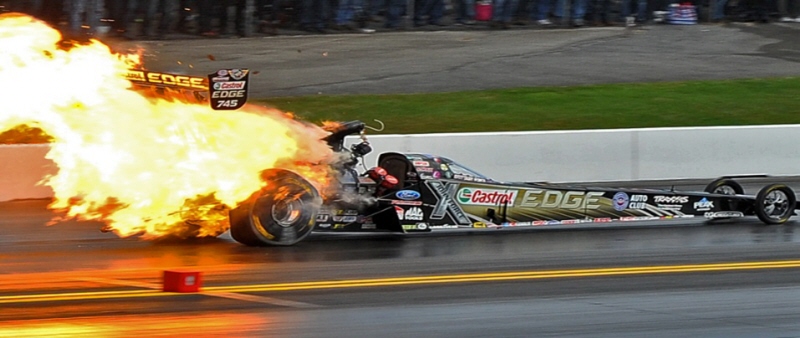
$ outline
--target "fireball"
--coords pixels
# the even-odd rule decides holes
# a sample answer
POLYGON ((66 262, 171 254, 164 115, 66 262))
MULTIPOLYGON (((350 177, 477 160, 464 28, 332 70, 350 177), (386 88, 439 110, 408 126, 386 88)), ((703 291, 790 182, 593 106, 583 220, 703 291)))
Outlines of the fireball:
POLYGON ((58 31, 31 17, 17 14, 0 15, 0 98, 4 104, 0 116, 0 132, 24 124, 40 127, 54 139, 47 157, 58 165, 58 173, 41 181, 55 191, 55 199, 49 207, 63 212, 59 219, 99 220, 120 236, 142 235, 145 239, 163 236, 215 236, 227 230, 226 211, 271 183, 262 181, 260 172, 272 168, 288 168, 305 175, 313 184, 323 186, 330 182, 326 164, 332 153, 321 139, 327 134, 323 129, 300 122, 277 110, 248 105, 237 111, 215 111, 206 105, 150 96, 131 90, 132 84, 125 76, 130 68, 141 67, 139 55, 113 53, 108 46, 96 40, 83 44, 64 44, 58 31))

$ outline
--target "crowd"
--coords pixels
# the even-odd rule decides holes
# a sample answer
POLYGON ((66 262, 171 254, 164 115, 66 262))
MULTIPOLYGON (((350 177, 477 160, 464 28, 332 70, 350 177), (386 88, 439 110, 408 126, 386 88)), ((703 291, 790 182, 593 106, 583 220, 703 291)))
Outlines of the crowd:
MULTIPOLYGON (((66 23, 67 33, 75 35, 98 34, 112 34, 131 39, 143 37, 157 38, 176 31, 210 37, 224 35, 249 36, 258 33, 276 33, 278 28, 291 28, 316 33, 324 33, 330 30, 374 31, 369 27, 381 27, 385 29, 408 29, 402 19, 407 16, 415 26, 476 25, 479 19, 491 28, 507 29, 514 25, 532 24, 547 27, 557 23, 579 27, 587 25, 612 25, 644 23, 652 19, 653 11, 664 10, 676 0, 476 0, 380 0, 7 0, 3 8, 7 11, 24 12, 54 23, 66 23)), ((773 17, 783 22, 800 22, 800 0, 687 0, 680 3, 689 3, 703 9, 701 19, 708 21, 739 20, 767 22, 773 17)))

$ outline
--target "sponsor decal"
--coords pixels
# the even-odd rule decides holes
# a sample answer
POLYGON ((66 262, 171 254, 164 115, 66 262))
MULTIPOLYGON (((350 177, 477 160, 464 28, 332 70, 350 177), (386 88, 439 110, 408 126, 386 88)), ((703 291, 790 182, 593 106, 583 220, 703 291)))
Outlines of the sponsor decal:
POLYGON ((615 210, 619 211, 623 211, 627 208, 629 203, 629 199, 628 195, 624 192, 618 192, 613 196, 612 200, 612 204, 615 210))
POLYGON ((420 221, 424 219, 424 215, 422 209, 418 207, 412 207, 407 210, 406 209, 404 216, 406 221, 407 220, 416 221, 420 221))
POLYGON ((232 78, 236 80, 240 80, 244 78, 248 75, 249 71, 250 70, 244 69, 230 69, 229 68, 228 73, 232 78))
POLYGON ((212 87, 216 90, 240 90, 244 89, 246 82, 242 81, 230 81, 226 82, 215 82, 212 87))
POLYGON ((571 224, 578 224, 579 222, 579 220, 562 220, 561 223, 562 224, 568 225, 571 224))
POLYGON ((327 222, 329 218, 329 215, 325 214, 318 214, 316 217, 316 222, 327 222))
POLYGON ((394 208, 396 212, 398 219, 402 221, 403 219, 404 221, 404 216, 405 210, 402 208, 398 206, 395 206, 394 208))
POLYGON ((467 205, 505 205, 512 206, 514 205, 514 201, 518 192, 517 190, 501 190, 474 188, 463 188, 458 191, 457 200, 458 198, 459 203, 467 205))
POLYGON ((432 173, 434 172, 434 168, 428 167, 420 167, 416 168, 416 170, 421 173, 432 173))
POLYGON ((344 211, 344 215, 358 215, 358 210, 352 209, 348 209, 344 211))
POLYGON ((415 200, 420 198, 421 196, 419 192, 412 190, 401 190, 397 192, 396 192, 395 196, 400 199, 403 200, 415 200))
POLYGON ((608 223, 612 222, 612 219, 610 218, 594 218, 593 221, 595 223, 608 223))
POLYGON ((673 217, 672 215, 669 215, 665 216, 660 216, 660 219, 664 220, 668 219, 672 219, 673 217))
POLYGON ((676 211, 680 211, 682 209, 682 205, 680 204, 658 204, 657 207, 664 210, 676 211))
POLYGON ((429 167, 430 165, 430 163, 426 161, 413 161, 412 164, 413 166, 418 167, 429 167))
POLYGON ((430 225, 429 228, 434 229, 456 229, 459 227, 456 225, 430 225))
POLYGON ((438 179, 442 177, 440 176, 442 176, 440 171, 434 171, 432 175, 435 179, 438 179))
POLYGON ((422 201, 413 201, 397 200, 393 200, 392 199, 391 204, 396 205, 412 205, 417 206, 422 205, 422 201))
POLYGON ((486 228, 487 226, 487 224, 483 222, 476 222, 472 224, 473 228, 486 228))
POLYGON ((402 226, 403 230, 409 231, 412 230, 417 230, 417 229, 415 224, 403 224, 402 226))
POLYGON ((664 196, 658 195, 653 197, 653 202, 657 203, 674 204, 679 204, 688 203, 690 197, 686 196, 664 196))
POLYGON ((705 212, 704 217, 713 219, 716 218, 740 218, 745 216, 742 212, 734 211, 721 211, 719 212, 705 212))
POLYGON ((316 225, 321 228, 330 228, 331 226, 331 224, 327 223, 324 223, 316 225))
POLYGON ((527 190, 524 194, 520 204, 521 207, 561 208, 564 209, 596 209, 600 208, 599 202, 604 192, 589 192, 549 190, 545 191, 541 190, 527 190))
POLYGON ((357 221, 357 216, 333 216, 332 219, 333 222, 352 223, 357 221))
POLYGON ((364 223, 366 224, 362 224, 361 229, 366 230, 372 230, 376 229, 376 224, 372 223, 364 223))
POLYGON ((630 197, 630 201, 628 205, 629 210, 630 209, 646 209, 647 205, 648 197, 647 195, 631 195, 630 197))
POLYGON ((234 110, 242 107, 247 102, 247 84, 249 71, 246 69, 228 69, 226 70, 220 70, 214 73, 208 75, 208 81, 214 84, 209 87, 210 96, 209 101, 212 109, 219 110, 234 110), (221 79, 225 77, 220 75, 223 71, 235 81, 225 81, 221 79))
POLYGON ((506 222, 501 224, 502 227, 516 227, 531 226, 532 224, 532 222, 506 222))
POLYGON ((211 80, 213 82, 217 82, 228 81, 231 79, 228 77, 212 77, 211 80))
POLYGON ((457 194, 459 183, 446 183, 438 181, 428 181, 426 183, 438 200, 431 213, 430 219, 437 220, 443 219, 448 213, 457 224, 467 225, 472 223, 458 203, 454 200, 454 196, 457 194))
POLYGON ((426 230, 428 228, 428 224, 426 223, 417 223, 416 226, 418 230, 426 230))
POLYGON ((333 229, 344 229, 346 226, 346 224, 341 224, 342 223, 338 224, 334 224, 333 226, 333 229))
POLYGON ((547 221, 541 220, 536 220, 538 221, 533 221, 532 224, 534 226, 539 226, 546 225, 547 223, 547 221))
POLYGON ((697 211, 706 211, 711 210, 714 206, 713 201, 706 200, 708 199, 704 197, 702 199, 697 202, 694 203, 693 208, 697 211))
POLYGON ((208 90, 206 83, 206 79, 202 77, 197 77, 171 74, 148 71, 134 70, 128 70, 126 74, 126 79, 136 83, 145 83, 149 85, 162 86, 168 86, 183 87, 200 90, 208 90))
POLYGON ((218 70, 216 74, 219 76, 226 76, 228 73, 228 71, 223 69, 224 70, 218 70))
POLYGON ((560 221, 552 220, 548 220, 545 225, 557 225, 562 223, 560 221))
POLYGON ((448 171, 449 169, 449 167, 445 164, 441 164, 440 167, 440 169, 444 171, 448 171))
POLYGON ((625 217, 620 217, 619 221, 636 221, 637 219, 637 217, 633 216, 623 216, 625 217))

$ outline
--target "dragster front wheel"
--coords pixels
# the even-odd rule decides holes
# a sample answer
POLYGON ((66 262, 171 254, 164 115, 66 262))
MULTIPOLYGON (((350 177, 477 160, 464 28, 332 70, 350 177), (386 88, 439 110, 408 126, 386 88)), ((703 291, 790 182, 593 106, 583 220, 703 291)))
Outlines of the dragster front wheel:
POLYGON ((794 213, 796 201, 796 196, 792 189, 785 185, 781 184, 772 184, 764 187, 760 190, 756 197, 755 204, 755 213, 761 221, 767 224, 782 224, 787 222, 794 213))
POLYGON ((264 177, 267 184, 263 189, 255 193, 246 201, 229 213, 231 235, 236 241, 249 246, 279 245, 283 246, 292 245, 306 238, 312 231, 315 224, 315 218, 321 203, 321 199, 315 187, 298 175, 289 171, 276 169, 265 172, 264 177))

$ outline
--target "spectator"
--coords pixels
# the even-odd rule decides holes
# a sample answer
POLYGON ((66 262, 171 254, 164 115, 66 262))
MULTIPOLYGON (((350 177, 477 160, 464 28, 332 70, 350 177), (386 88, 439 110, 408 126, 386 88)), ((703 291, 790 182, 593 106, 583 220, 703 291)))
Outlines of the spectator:
POLYGON ((170 25, 176 22, 179 15, 180 0, 146 0, 147 4, 145 18, 143 24, 143 30, 146 36, 152 38, 164 38, 166 34, 170 32, 170 25))
POLYGON ((328 17, 327 17, 329 10, 329 0, 302 0, 302 5, 300 23, 301 30, 318 33, 326 33, 325 28, 328 17))
POLYGON ((427 24, 439 26, 444 26, 441 22, 444 12, 444 0, 415 0, 414 9, 414 25, 417 27, 425 26, 427 24))
POLYGON ((68 13, 69 33, 70 34, 76 37, 83 36, 86 32, 90 35, 94 35, 98 33, 98 28, 100 25, 100 19, 103 13, 104 1, 102 0, 65 0, 65 9, 68 13), (88 30, 84 33, 83 26, 88 26, 88 30))
POLYGON ((403 29, 403 26, 401 22, 401 17, 404 12, 406 8, 406 0, 387 0, 387 10, 386 21, 384 27, 390 29, 403 29))
POLYGON ((475 17, 475 0, 459 0, 457 3, 458 6, 456 16, 456 23, 460 24, 469 25, 473 25, 476 23, 474 19, 475 17))
POLYGON ((105 4, 106 6, 106 18, 110 25, 112 30, 117 34, 123 34, 126 29, 126 25, 124 20, 126 11, 126 0, 106 0, 105 4))
POLYGON ((339 30, 354 30, 355 28, 350 24, 357 15, 361 16, 363 9, 363 0, 339 0, 337 12, 336 10, 335 24, 332 28, 339 30))
POLYGON ((612 0, 590 0, 592 15, 592 21, 595 26, 608 26, 613 25, 613 21, 611 18, 611 4, 612 0))
POLYGON ((42 11, 42 0, 16 0, 11 3, 10 8, 11 11, 19 12, 27 14, 35 17, 40 18, 42 11))
POLYGON ((224 34, 228 33, 229 14, 228 9, 233 6, 235 10, 234 17, 234 34, 243 37, 251 36, 253 27, 253 18, 254 0, 224 0, 219 8, 218 7, 217 13, 219 20, 220 32, 224 34))
MULTIPOLYGON (((212 21, 215 17, 217 12, 215 6, 216 0, 198 0, 197 6, 198 4, 199 19, 198 30, 200 35, 207 37, 215 37, 219 34, 214 30, 212 25, 212 21)), ((136 1, 134 0, 128 0, 131 1, 136 1)))
POLYGON ((508 29, 513 15, 515 13, 518 2, 518 0, 495 0, 494 3, 492 16, 492 21, 491 26, 494 28, 508 29))
POLYGON ((727 4, 728 0, 712 0, 714 4, 713 10, 712 13, 711 18, 713 22, 718 22, 723 21, 726 17, 725 12, 725 8, 727 4))
MULTIPOLYGON (((536 15, 535 19, 538 25, 545 27, 551 26, 553 24, 549 19, 551 9, 553 0, 536 0, 536 7, 537 5, 536 15)), ((555 0, 560 1, 562 0, 555 0)))
POLYGON ((797 15, 800 10, 800 0, 782 0, 778 0, 778 10, 781 17, 780 20, 782 22, 800 22, 800 16, 797 15))
POLYGON ((512 19, 514 25, 523 26, 527 24, 527 20, 531 17, 530 10, 533 0, 518 0, 515 12, 512 19))
POLYGON ((369 7, 368 11, 369 15, 369 20, 373 22, 379 22, 378 16, 382 14, 386 15, 387 5, 387 0, 369 0, 369 7))
MULTIPOLYGON (((637 13, 635 18, 635 22, 643 23, 647 20, 646 14, 647 8, 647 0, 637 0, 637 13)), ((627 19, 631 14, 631 0, 622 0, 621 7, 622 5, 621 11, 620 11, 623 18, 623 21, 627 19)))
MULTIPOLYGON (((572 0, 570 8, 572 12, 564 14, 564 2, 569 0, 556 0, 555 12, 557 17, 562 18, 569 19, 570 15, 571 14, 572 24, 575 27, 581 27, 585 25, 584 17, 586 12, 586 0, 572 0)), ((622 0, 625 1, 630 1, 628 0, 622 0)), ((647 0, 640 0, 645 1, 647 0)))

